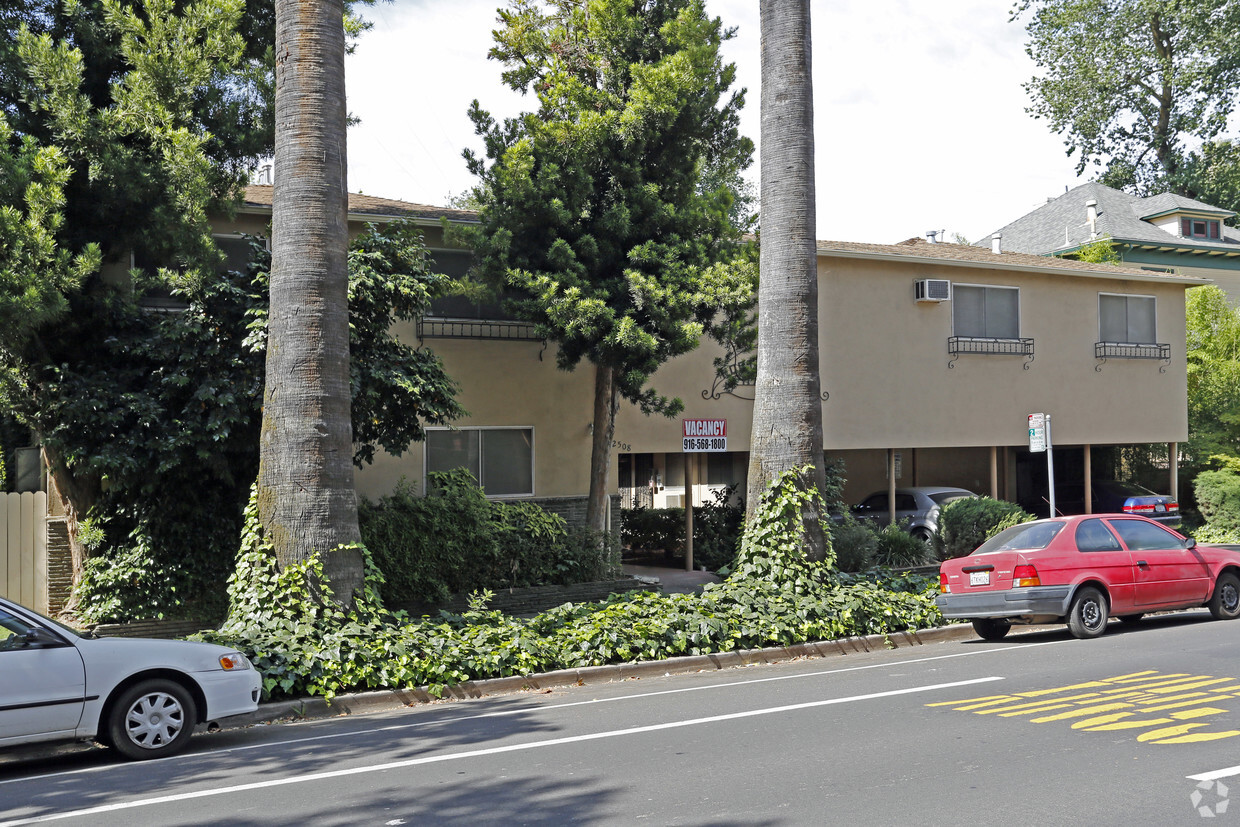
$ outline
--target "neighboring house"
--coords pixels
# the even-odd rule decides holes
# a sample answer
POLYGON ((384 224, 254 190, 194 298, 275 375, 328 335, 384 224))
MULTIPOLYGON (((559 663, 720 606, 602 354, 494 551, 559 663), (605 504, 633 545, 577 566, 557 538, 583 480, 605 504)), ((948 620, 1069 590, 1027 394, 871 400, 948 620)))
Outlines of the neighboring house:
POLYGON ((1002 249, 1041 255, 1071 256, 1092 241, 1108 235, 1125 266, 1212 279, 1227 292, 1233 304, 1240 304, 1240 231, 1223 223, 1237 214, 1202 202, 1169 193, 1143 198, 1093 182, 1078 186, 975 243, 977 247, 991 247, 993 235, 999 235, 1002 249))

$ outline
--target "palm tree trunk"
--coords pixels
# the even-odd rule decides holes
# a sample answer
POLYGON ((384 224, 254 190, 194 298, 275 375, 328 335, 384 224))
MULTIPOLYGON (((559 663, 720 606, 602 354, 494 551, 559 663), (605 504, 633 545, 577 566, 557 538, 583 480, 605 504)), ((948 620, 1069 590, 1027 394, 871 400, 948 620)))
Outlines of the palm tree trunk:
POLYGON ((259 516, 282 566, 303 560, 315 551, 323 552, 325 573, 338 601, 348 604, 363 575, 359 553, 335 551, 341 545, 359 541, 352 459, 347 288, 347 246, 346 115, 344 69, 345 40, 342 0, 276 0, 276 126, 270 309, 258 495, 259 516))
MULTIPOLYGON (((818 308, 810 4, 810 0, 761 0, 761 218, 757 369, 747 499, 751 512, 771 480, 789 468, 812 464, 820 490, 825 484, 822 438, 822 411, 818 345, 818 308)), ((807 557, 821 560, 825 555, 825 538, 819 515, 806 514, 807 557)))

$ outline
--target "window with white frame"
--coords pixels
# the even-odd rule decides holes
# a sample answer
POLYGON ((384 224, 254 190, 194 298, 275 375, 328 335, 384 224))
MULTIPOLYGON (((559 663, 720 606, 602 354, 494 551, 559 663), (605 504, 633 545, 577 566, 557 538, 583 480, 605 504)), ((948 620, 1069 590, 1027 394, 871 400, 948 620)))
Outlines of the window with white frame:
POLYGON ((1102 293, 1099 297, 1099 341, 1104 342, 1146 344, 1157 342, 1155 297, 1149 296, 1110 294, 1102 293))
POLYGON ((953 332, 956 337, 1011 339, 1020 339, 1019 288, 979 285, 953 284, 953 332))
POLYGON ((427 473, 460 469, 468 470, 477 480, 488 496, 497 497, 530 496, 534 494, 533 472, 534 436, 532 427, 497 427, 493 428, 428 429, 425 450, 425 465, 427 473))

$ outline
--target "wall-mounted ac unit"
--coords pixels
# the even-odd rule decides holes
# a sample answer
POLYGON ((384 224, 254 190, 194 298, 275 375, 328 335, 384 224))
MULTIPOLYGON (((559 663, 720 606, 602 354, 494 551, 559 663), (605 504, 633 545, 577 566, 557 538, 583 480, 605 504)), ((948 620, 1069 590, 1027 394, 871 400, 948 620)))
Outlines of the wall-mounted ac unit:
POLYGON ((951 284, 949 280, 943 279, 921 279, 915 281, 915 298, 917 302, 939 302, 951 300, 951 284))

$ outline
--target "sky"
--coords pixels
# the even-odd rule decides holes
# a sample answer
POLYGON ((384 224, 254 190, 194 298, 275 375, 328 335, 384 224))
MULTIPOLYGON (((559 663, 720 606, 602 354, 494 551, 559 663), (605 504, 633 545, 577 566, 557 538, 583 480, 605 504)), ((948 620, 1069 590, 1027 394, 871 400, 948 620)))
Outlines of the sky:
MULTIPOLYGON (((818 238, 889 244, 937 230, 976 241, 1092 176, 1079 177, 1060 137, 1025 111, 1029 101, 1022 84, 1034 74, 1033 61, 1025 54, 1023 24, 1009 22, 1010 3, 999 0, 833 0, 812 6, 818 238)), ((466 113, 474 98, 497 119, 536 107, 536 102, 502 86, 500 63, 487 59, 500 0, 397 0, 363 9, 373 24, 346 63, 349 111, 361 121, 349 133, 349 186, 352 191, 440 207, 475 184, 462 159, 463 148, 482 149, 466 113)), ((760 34, 757 0, 707 0, 707 11, 738 31, 725 46, 725 58, 738 66, 737 85, 748 89, 741 130, 759 146, 760 34)), ((749 176, 757 183, 757 155, 749 176)))

